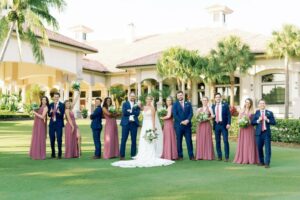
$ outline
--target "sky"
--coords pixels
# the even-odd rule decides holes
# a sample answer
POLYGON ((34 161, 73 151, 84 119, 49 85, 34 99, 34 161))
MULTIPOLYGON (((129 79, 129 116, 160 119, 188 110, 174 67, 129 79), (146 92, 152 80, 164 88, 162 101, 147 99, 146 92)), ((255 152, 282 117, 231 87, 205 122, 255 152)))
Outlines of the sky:
POLYGON ((279 30, 284 23, 289 23, 294 24, 300 27, 300 1, 296 0, 216 0, 66 0, 68 5, 62 13, 53 12, 60 24, 60 28, 59 32, 69 36, 75 36, 68 28, 77 25, 84 25, 94 30, 94 32, 88 35, 88 40, 108 40, 118 38, 125 38, 128 30, 128 23, 134 23, 136 28, 135 31, 137 36, 142 36, 160 33, 172 32, 208 26, 212 21, 212 16, 204 9, 210 6, 216 4, 226 5, 235 12, 227 16, 227 26, 230 28, 235 28, 256 33, 261 33, 267 35, 271 34, 273 30, 279 30))

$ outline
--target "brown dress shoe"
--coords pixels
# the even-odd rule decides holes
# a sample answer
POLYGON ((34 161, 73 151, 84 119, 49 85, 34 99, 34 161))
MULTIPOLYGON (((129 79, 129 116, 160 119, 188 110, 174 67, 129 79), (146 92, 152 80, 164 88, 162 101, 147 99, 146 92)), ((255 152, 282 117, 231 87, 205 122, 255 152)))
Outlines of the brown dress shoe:
POLYGON ((195 157, 191 157, 190 159, 191 161, 195 161, 196 160, 195 157))
POLYGON ((125 160, 125 157, 120 157, 120 160, 125 160))
POLYGON ((258 164, 256 165, 258 166, 264 166, 264 164, 260 163, 258 164))
POLYGON ((179 161, 184 159, 181 157, 178 158, 179 161))
POLYGON ((265 165, 265 168, 270 168, 270 166, 269 165, 265 165))

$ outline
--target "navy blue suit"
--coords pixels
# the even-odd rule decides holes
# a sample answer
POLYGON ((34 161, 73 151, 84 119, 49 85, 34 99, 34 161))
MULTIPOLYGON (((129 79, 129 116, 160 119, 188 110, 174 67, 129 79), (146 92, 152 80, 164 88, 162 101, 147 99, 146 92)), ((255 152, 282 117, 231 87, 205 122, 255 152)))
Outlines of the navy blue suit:
POLYGON ((48 115, 50 117, 49 128, 49 135, 51 147, 51 157, 56 157, 55 146, 55 140, 57 137, 58 151, 58 156, 61 157, 62 155, 62 139, 64 123, 64 118, 65 108, 63 103, 59 102, 58 101, 57 111, 58 109, 60 113, 56 112, 55 118, 56 118, 55 122, 54 119, 52 115, 53 113, 50 112, 52 108, 52 111, 54 111, 54 103, 49 104, 48 115))
MULTIPOLYGON (((218 156, 219 159, 222 159, 221 140, 221 133, 223 137, 225 155, 225 159, 229 159, 229 147, 228 134, 228 130, 226 127, 226 126, 231 124, 231 115, 229 107, 230 106, 226 103, 222 103, 222 121, 218 123, 216 122, 216 118, 215 118, 213 123, 213 127, 215 134, 216 145, 216 149, 218 156)), ((216 117, 216 110, 215 112, 216 105, 214 104, 213 103, 212 108, 213 113, 216 117)))
POLYGON ((183 154, 182 145, 183 135, 185 138, 189 156, 190 159, 195 157, 194 156, 193 151, 193 147, 191 133, 191 122, 193 115, 193 111, 191 103, 187 102, 184 102, 184 110, 182 107, 179 101, 176 101, 173 106, 172 111, 172 112, 174 119, 174 127, 176 132, 177 142, 178 156, 179 158, 183 158, 183 154), (179 124, 185 120, 189 120, 189 123, 186 125, 179 124))
POLYGON ((100 136, 102 128, 102 110, 101 106, 98 106, 90 116, 91 122, 91 126, 93 134, 93 138, 95 147, 95 153, 94 155, 98 157, 101 157, 101 143, 100 136))
POLYGON ((262 131, 262 121, 258 122, 258 120, 261 115, 261 111, 259 110, 257 110, 252 120, 252 125, 256 126, 256 133, 255 131, 256 136, 256 140, 259 156, 260 163, 263 164, 269 165, 270 164, 271 154, 271 131, 270 126, 276 124, 276 121, 272 112, 268 110, 265 110, 265 117, 269 119, 268 123, 266 120, 266 130, 264 131, 262 131), (264 156, 263 147, 265 144, 265 159, 264 156))
POLYGON ((131 108, 131 105, 129 101, 127 101, 123 103, 122 108, 122 116, 120 125, 122 126, 122 135, 120 151, 120 157, 125 157, 125 154, 126 144, 130 131, 131 137, 131 157, 134 157, 136 154, 136 144, 137 132, 139 124, 138 116, 140 115, 140 108, 137 106, 131 108), (132 116, 133 114, 134 121, 130 121, 129 119, 131 114, 132 116), (128 110, 132 110, 132 112, 128 112, 128 110))

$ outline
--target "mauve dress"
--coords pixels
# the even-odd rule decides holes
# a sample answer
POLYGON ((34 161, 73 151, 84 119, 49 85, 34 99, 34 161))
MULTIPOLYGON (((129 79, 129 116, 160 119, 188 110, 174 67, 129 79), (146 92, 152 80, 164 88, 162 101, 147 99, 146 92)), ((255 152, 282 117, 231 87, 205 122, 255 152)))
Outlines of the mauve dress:
MULTIPOLYGON (((46 133, 47 129, 46 128, 46 124, 45 120, 35 116, 34 119, 33 129, 32 133, 32 137, 29 155, 32 159, 37 160, 44 160, 46 157, 46 133)), ((45 107, 46 106, 41 106, 38 111, 39 114, 42 114, 45 107)))
MULTIPOLYGON (((258 152, 255 139, 255 130, 253 126, 249 125, 248 127, 244 128, 240 128, 240 133, 238 137, 238 141, 237 145, 236 154, 233 162, 235 163, 242 164, 255 164, 259 163, 258 156, 258 152)), ((247 116, 251 119, 254 115, 250 114, 247 116)), ((244 112, 243 114, 242 112, 242 116, 245 116, 244 112)))
MULTIPOLYGON (((215 159, 213 142, 212 135, 212 127, 209 119, 208 121, 200 122, 198 123, 196 133, 196 160, 213 160, 215 159)), ((210 117, 211 113, 208 111, 206 111, 209 117, 210 117)), ((199 112, 203 112, 203 108, 200 108, 199 112)))
POLYGON ((72 121, 74 127, 74 131, 72 133, 72 129, 70 124, 68 120, 66 124, 65 127, 65 158, 77 158, 79 157, 78 140, 77 135, 78 127, 75 120, 74 114, 71 110, 69 113, 69 114, 72 121))
POLYGON ((108 159, 112 158, 119 157, 119 148, 118 129, 116 119, 104 113, 104 116, 106 120, 104 132, 104 152, 103 157, 104 159, 108 159))
POLYGON ((170 119, 166 119, 164 120, 163 135, 163 150, 161 158, 167 159, 170 160, 177 160, 178 158, 177 144, 176 140, 176 136, 175 132, 174 127, 173 117, 168 118, 170 119))

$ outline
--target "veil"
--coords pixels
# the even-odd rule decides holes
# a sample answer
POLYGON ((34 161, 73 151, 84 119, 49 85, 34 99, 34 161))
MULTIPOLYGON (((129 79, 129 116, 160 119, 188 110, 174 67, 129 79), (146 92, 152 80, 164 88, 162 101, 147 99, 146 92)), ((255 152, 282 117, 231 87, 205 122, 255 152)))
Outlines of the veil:
POLYGON ((158 137, 155 144, 156 153, 156 157, 160 158, 162 154, 163 150, 163 132, 162 127, 157 113, 156 111, 155 118, 155 128, 157 129, 158 137))

